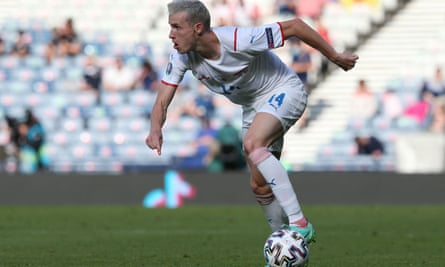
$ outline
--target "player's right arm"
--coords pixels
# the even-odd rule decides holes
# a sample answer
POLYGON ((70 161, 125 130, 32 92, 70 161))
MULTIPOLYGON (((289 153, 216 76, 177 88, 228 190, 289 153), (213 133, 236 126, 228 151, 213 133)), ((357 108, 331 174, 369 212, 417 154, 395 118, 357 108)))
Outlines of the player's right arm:
POLYGON ((355 66, 358 56, 347 52, 339 53, 329 44, 313 29, 308 25, 300 18, 296 18, 289 20, 280 22, 282 30, 283 38, 287 39, 291 37, 296 37, 319 51, 331 61, 346 71, 351 69, 355 66))
POLYGON ((168 107, 170 104, 173 98, 177 88, 177 86, 164 83, 163 82, 158 91, 157 97, 154 104, 150 118, 151 120, 150 132, 146 139, 146 143, 149 148, 156 151, 158 155, 161 155, 162 144, 163 144, 162 128, 166 120, 168 107))

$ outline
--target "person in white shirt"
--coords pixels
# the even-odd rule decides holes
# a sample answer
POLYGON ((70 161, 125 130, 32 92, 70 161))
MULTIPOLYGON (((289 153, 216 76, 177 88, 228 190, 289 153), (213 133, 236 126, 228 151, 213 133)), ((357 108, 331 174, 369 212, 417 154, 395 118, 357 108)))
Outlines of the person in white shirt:
POLYGON ((136 78, 136 76, 133 70, 126 66, 124 61, 122 57, 118 56, 114 59, 113 65, 108 66, 104 68, 103 79, 103 87, 105 91, 113 92, 120 91, 127 91, 133 89, 134 82, 136 78))
POLYGON ((163 138, 162 131, 167 115, 167 110, 184 75, 188 70, 212 91, 225 96, 243 109, 243 147, 251 174, 251 188, 263 210, 272 231, 279 229, 282 224, 288 224, 291 229, 298 231, 304 236, 307 244, 315 240, 315 230, 304 216, 286 170, 279 160, 282 149, 284 135, 303 113, 307 102, 307 94, 302 83, 294 72, 269 50, 283 46, 286 39, 294 36, 318 50, 330 60, 346 71, 355 66, 358 56, 345 52, 339 53, 322 39, 320 35, 299 18, 253 27, 244 27, 228 26, 211 28, 210 24, 211 18, 208 10, 204 4, 197 0, 175 0, 168 5, 170 31, 169 36, 173 43, 174 48, 162 79, 162 84, 152 110, 150 131, 146 139, 147 146, 161 155, 163 138))

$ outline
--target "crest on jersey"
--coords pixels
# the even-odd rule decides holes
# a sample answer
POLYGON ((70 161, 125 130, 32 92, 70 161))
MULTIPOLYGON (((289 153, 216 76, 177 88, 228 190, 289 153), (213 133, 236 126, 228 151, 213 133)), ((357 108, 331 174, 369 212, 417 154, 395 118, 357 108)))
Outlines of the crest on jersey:
POLYGON ((169 75, 171 74, 173 66, 172 62, 169 62, 166 68, 166 74, 169 75))

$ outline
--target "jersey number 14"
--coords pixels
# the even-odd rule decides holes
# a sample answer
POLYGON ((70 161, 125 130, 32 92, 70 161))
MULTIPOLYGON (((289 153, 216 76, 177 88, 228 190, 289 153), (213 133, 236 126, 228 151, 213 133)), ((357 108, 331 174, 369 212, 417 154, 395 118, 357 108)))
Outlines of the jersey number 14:
POLYGON ((286 94, 284 93, 280 93, 282 94, 273 94, 268 101, 268 102, 276 111, 282 105, 286 94))

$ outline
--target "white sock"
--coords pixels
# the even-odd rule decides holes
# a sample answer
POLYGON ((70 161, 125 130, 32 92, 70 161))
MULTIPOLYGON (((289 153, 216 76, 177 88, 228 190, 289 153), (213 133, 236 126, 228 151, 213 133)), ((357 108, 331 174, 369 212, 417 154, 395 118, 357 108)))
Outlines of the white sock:
POLYGON ((282 224, 289 224, 287 216, 283 210, 279 203, 272 193, 264 195, 256 195, 256 198, 262 209, 268 223, 272 231, 273 232, 281 228, 282 224))
POLYGON ((297 222, 302 220, 305 221, 300 205, 286 170, 277 158, 276 158, 265 148, 259 148, 252 152, 249 156, 252 161, 257 167, 271 188, 276 198, 288 217, 290 223, 297 222))

